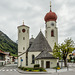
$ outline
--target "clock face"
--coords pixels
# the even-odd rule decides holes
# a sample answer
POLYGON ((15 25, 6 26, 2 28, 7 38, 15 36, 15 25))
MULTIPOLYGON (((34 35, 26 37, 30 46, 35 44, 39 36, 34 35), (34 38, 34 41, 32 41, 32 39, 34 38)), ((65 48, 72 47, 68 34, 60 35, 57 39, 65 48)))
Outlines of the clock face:
POLYGON ((54 23, 51 23, 52 26, 54 26, 54 23))
POLYGON ((22 32, 25 32, 27 30, 23 29, 22 28, 22 32))

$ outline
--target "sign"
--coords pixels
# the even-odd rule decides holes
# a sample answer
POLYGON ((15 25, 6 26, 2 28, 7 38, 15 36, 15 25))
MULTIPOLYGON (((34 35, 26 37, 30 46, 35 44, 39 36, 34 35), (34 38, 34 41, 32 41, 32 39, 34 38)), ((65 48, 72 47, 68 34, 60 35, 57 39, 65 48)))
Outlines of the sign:
POLYGON ((20 60, 23 61, 23 59, 20 60))
POLYGON ((71 62, 74 62, 74 60, 71 60, 71 62))

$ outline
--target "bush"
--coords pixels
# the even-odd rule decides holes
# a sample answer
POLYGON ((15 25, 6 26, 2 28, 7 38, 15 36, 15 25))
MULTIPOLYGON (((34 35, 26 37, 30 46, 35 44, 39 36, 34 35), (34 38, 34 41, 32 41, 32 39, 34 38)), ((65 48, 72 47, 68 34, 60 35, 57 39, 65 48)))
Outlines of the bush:
POLYGON ((32 68, 26 68, 30 71, 32 71, 34 69, 32 68))
POLYGON ((39 64, 35 64, 34 67, 35 68, 39 68, 41 66, 39 64))
POLYGON ((61 69, 58 65, 56 68, 57 70, 61 69))
POLYGON ((25 69, 23 68, 25 67, 21 67, 21 70, 25 69))
POLYGON ((38 67, 34 68, 29 68, 21 67, 17 67, 20 69, 24 71, 29 71, 38 72, 42 71, 46 72, 47 71, 43 68, 36 68, 38 67))
POLYGON ((61 68, 59 67, 56 69, 59 70, 61 68))
POLYGON ((43 68, 39 68, 39 71, 43 71, 44 69, 43 68))
POLYGON ((33 72, 39 72, 39 70, 33 70, 33 72))
POLYGON ((26 68, 22 69, 25 71, 28 69, 26 68))
POLYGON ((46 72, 46 70, 42 70, 45 72, 46 72))
POLYGON ((25 70, 28 71, 30 70, 25 70))

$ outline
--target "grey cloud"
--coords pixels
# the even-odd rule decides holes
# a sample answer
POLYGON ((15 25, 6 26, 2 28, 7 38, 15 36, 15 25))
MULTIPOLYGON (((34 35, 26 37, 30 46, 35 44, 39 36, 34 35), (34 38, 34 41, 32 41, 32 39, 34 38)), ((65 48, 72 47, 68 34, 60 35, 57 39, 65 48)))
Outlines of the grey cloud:
MULTIPOLYGON (((40 0, 0 0, 0 30, 1 30, 9 36, 12 40, 16 41, 17 39, 17 26, 22 25, 22 20, 25 20, 25 24, 29 26, 30 28, 30 37, 33 33, 34 37, 36 37, 40 30, 41 27, 42 30, 44 34, 45 27, 44 16, 45 16, 48 11, 49 13, 50 7, 50 0, 42 0, 44 1, 40 0)), ((58 17, 57 24, 59 36, 59 44, 61 41, 62 43, 64 39, 68 37, 72 37, 74 40, 75 42, 75 36, 73 35, 75 31, 75 24, 74 26, 75 22, 75 9, 74 11, 75 7, 75 3, 74 5, 75 1, 73 0, 69 0, 71 1, 67 0, 63 1, 64 0, 52 0, 52 11, 56 13, 58 17)))

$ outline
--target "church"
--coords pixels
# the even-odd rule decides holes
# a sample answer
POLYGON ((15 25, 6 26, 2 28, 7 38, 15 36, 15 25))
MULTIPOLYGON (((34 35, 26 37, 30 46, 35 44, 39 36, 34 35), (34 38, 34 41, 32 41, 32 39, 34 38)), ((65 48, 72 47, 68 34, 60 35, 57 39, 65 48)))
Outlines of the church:
POLYGON ((23 23, 23 25, 19 26, 18 27, 18 67, 22 66, 23 67, 28 67, 33 68, 35 64, 39 64, 41 66, 39 67, 46 68, 52 68, 57 66, 57 61, 58 59, 53 56, 53 48, 55 43, 58 44, 58 28, 56 26, 57 14, 56 16, 55 12, 52 12, 51 5, 50 3, 50 11, 46 14, 44 18, 45 22, 45 37, 43 34, 41 30, 40 31, 36 37, 37 38, 33 38, 33 36, 30 40, 29 37, 29 30, 30 28, 28 26, 24 25, 24 22, 23 23))

